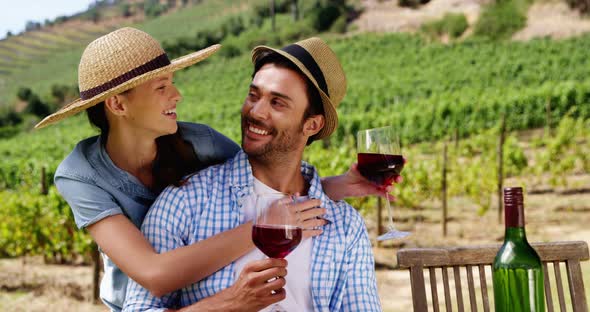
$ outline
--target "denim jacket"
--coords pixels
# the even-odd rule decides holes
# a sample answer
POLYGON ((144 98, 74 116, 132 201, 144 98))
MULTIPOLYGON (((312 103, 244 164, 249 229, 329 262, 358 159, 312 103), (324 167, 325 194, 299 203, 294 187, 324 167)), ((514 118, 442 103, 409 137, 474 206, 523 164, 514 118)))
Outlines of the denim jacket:
MULTIPOLYGON (((55 174, 55 183, 58 190, 68 203, 72 210, 78 228, 84 228, 112 215, 123 214, 132 221, 134 225, 140 228, 147 211, 158 195, 147 188, 134 176, 116 166, 110 158, 101 142, 100 135, 80 141, 74 149, 61 163, 58 167, 55 174)), ((178 125, 184 139, 192 144, 198 159, 204 163, 219 163, 234 156, 240 148, 234 142, 208 126, 200 124, 178 122, 178 125)), ((104 303, 114 311, 121 311, 124 302, 128 277, 101 251, 105 271, 100 288, 100 296, 104 303)))

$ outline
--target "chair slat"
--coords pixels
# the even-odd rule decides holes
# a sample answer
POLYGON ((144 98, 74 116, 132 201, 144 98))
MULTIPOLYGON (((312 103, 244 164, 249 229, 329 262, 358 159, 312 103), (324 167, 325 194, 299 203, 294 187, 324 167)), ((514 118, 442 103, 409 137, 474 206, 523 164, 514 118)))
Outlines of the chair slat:
POLYGON ((568 260, 566 263, 568 275, 568 279, 571 298, 573 305, 574 312, 587 312, 588 308, 586 300, 584 286, 583 277, 579 261, 573 260, 568 260))
POLYGON ((443 282, 444 288, 445 301, 446 309, 447 312, 451 312, 452 310, 452 306, 450 294, 449 280, 448 276, 447 267, 442 267, 443 282))
POLYGON ((555 275, 557 288, 557 293, 560 307, 560 311, 564 312, 566 311, 565 306, 565 300, 562 282, 561 278, 561 274, 560 270, 559 261, 555 261, 553 262, 555 275))
POLYGON ((490 312, 490 309, 488 297, 487 284, 484 265, 478 265, 479 270, 480 286, 481 291, 482 295, 482 300, 484 312, 490 312))
MULTIPOLYGON (((459 265, 463 265, 467 263, 475 265, 480 264, 488 265, 491 264, 501 245, 488 245, 484 246, 451 247, 441 248, 413 248, 403 249, 397 252, 398 265, 402 268, 408 268, 414 265, 420 264, 426 267, 434 266, 435 267, 459 265)), ((531 243, 532 247, 536 250, 542 261, 570 260, 589 260, 588 244, 583 241, 572 241, 570 242, 531 243)))
POLYGON ((464 312, 464 307, 463 303, 462 290, 461 284, 460 267, 458 266, 454 266, 453 269, 455 283, 456 295, 458 310, 460 312, 464 312))
POLYGON ((410 269, 410 275, 411 275, 410 279, 412 291, 412 295, 414 311, 419 312, 427 312, 427 302, 423 272, 423 266, 417 266, 410 269))
POLYGON ((549 312, 553 312, 553 303, 551 289, 550 281, 549 276, 549 272, 548 267, 546 262, 543 262, 544 284, 546 301, 547 305, 547 311, 549 312))
POLYGON ((474 281, 473 277, 472 266, 470 265, 466 265, 467 278, 468 282, 469 297, 471 310, 473 312, 477 312, 477 302, 475 294, 474 281))
POLYGON ((435 268, 431 267, 429 269, 430 285, 432 297, 433 310, 434 312, 438 312, 440 311, 439 306, 438 295, 437 288, 436 275, 435 268))

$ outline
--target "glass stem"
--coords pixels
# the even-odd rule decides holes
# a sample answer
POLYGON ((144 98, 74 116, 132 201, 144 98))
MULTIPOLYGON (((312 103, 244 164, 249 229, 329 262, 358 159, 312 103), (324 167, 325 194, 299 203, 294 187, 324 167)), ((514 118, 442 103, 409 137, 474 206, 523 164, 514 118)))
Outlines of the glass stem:
POLYGON ((388 213, 388 228, 391 229, 395 229, 393 222, 392 207, 391 209, 390 201, 386 198, 384 199, 385 203, 388 213))

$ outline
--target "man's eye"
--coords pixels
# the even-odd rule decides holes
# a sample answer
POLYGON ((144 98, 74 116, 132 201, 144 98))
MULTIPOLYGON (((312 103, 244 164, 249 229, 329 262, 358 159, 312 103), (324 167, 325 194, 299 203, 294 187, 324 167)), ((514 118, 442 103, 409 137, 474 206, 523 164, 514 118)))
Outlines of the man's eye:
POLYGON ((160 87, 156 88, 159 90, 164 90, 166 86, 162 86, 160 87))
POLYGON ((277 100, 276 99, 271 102, 271 103, 276 106, 281 107, 287 106, 284 104, 286 103, 281 102, 283 101, 277 100))

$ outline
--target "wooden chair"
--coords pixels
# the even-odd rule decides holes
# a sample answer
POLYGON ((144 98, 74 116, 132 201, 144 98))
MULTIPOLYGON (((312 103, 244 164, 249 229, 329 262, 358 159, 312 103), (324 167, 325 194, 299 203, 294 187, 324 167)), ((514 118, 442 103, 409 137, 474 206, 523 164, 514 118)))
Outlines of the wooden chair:
MULTIPOLYGON (((436 271, 442 270, 442 274, 446 311, 450 312, 455 305, 460 312, 464 311, 461 271, 466 271, 469 305, 472 311, 477 311, 478 305, 483 307, 483 311, 490 312, 490 299, 493 299, 491 276, 486 279, 486 265, 489 271, 500 245, 442 248, 415 248, 399 250, 397 254, 399 268, 409 269, 411 282, 412 296, 414 311, 424 312, 428 310, 424 270, 428 271, 429 275, 432 305, 435 312, 440 311, 438 296, 436 271), (451 267, 454 277, 456 303, 452 303, 448 271, 451 267), (481 293, 479 304, 476 294, 473 269, 478 270, 481 293)), ((557 293, 559 307, 562 312, 566 311, 566 300, 559 263, 565 263, 572 307, 574 312, 588 312, 580 261, 589 260, 588 243, 581 241, 567 242, 535 243, 531 244, 542 260, 544 272, 546 307, 549 312, 554 311, 551 285, 549 276, 548 263, 553 263, 556 288, 552 290, 557 293)))

